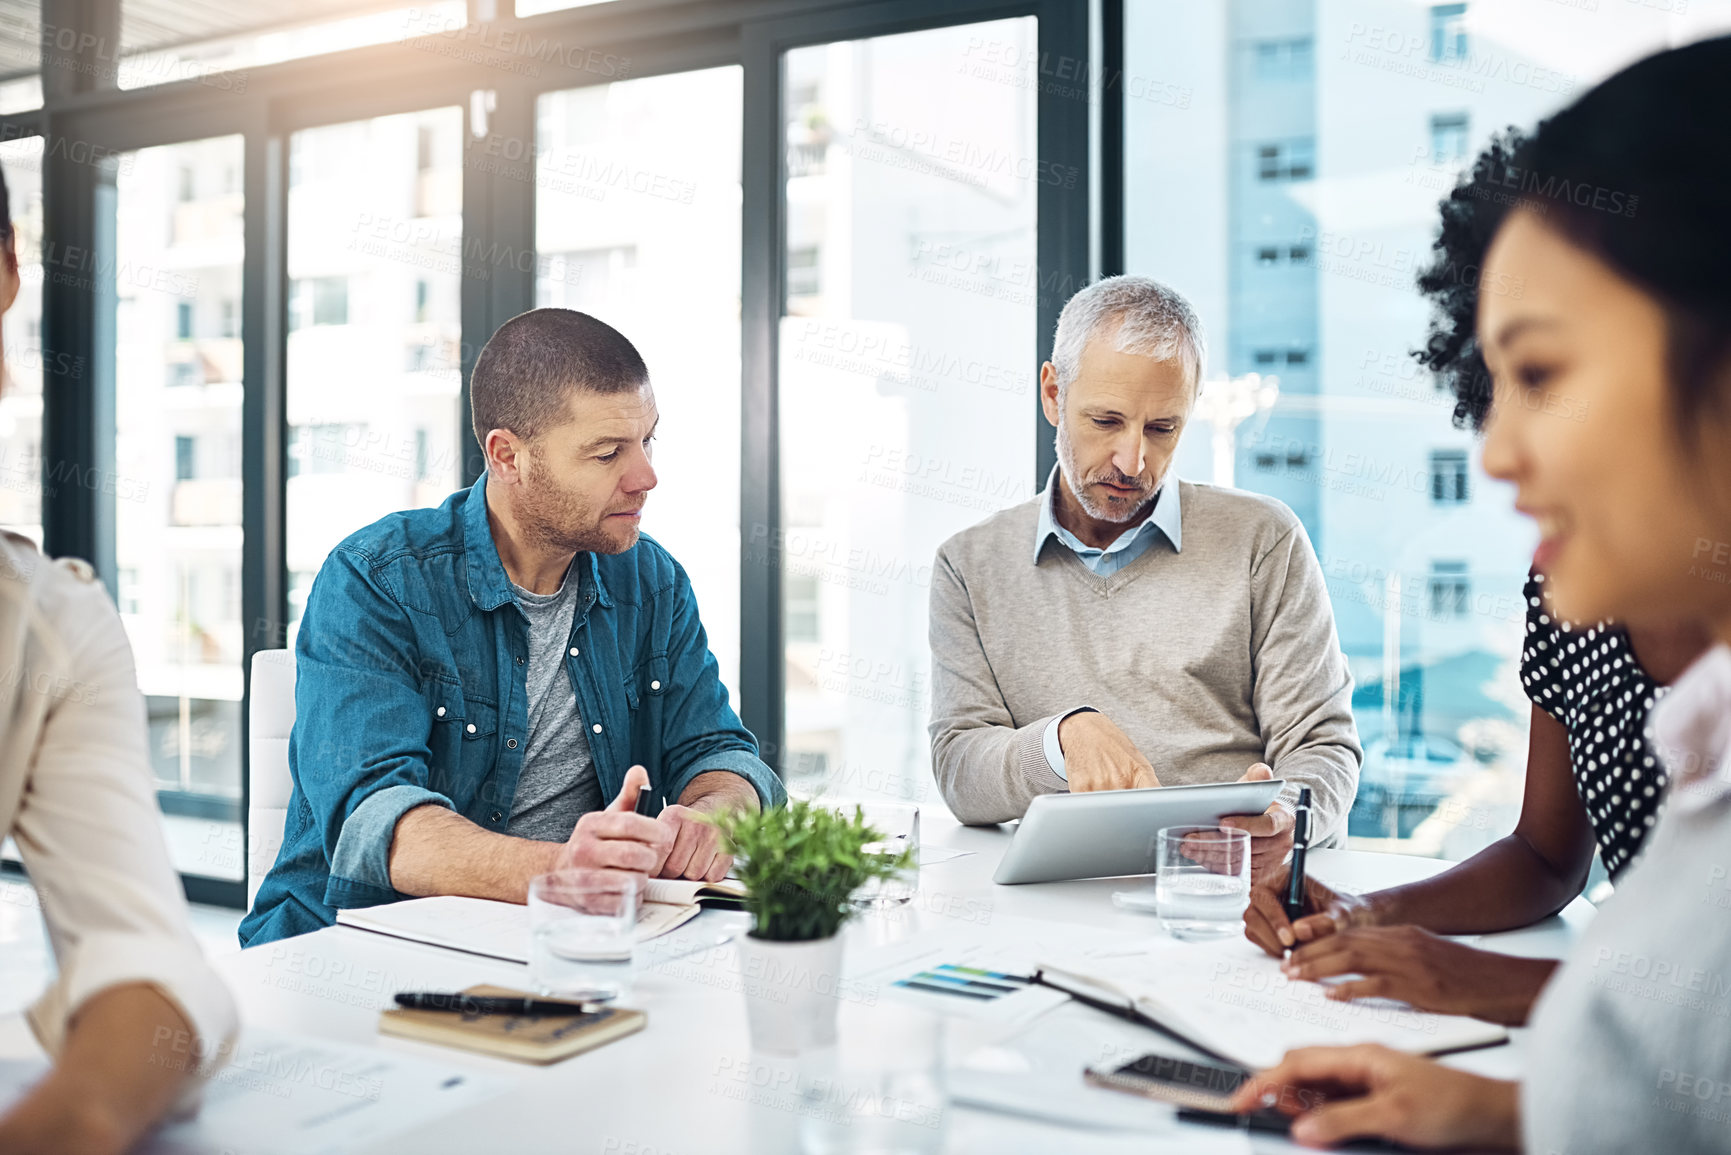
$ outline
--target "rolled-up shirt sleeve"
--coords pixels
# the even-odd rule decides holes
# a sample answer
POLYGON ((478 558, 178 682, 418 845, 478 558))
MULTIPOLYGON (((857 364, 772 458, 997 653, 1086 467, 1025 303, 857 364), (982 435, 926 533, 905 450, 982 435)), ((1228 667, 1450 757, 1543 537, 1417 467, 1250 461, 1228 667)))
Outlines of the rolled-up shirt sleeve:
POLYGON ((72 599, 79 613, 60 623, 66 673, 26 690, 49 696, 39 745, 11 831, 40 902, 58 968, 55 982, 27 1012, 31 1027, 48 1053, 59 1054, 70 1021, 90 998, 113 987, 146 983, 173 1003, 191 1028, 191 1038, 170 1041, 170 1050, 186 1056, 187 1068, 208 1077, 230 1053, 238 1025, 234 1002, 192 935, 180 881, 168 857, 148 763, 145 712, 126 635, 101 586, 92 584, 72 599))
POLYGON ((320 830, 330 868, 324 901, 336 909, 376 905, 405 897, 391 886, 389 852, 396 824, 411 809, 430 804, 456 809, 449 797, 430 788, 430 719, 421 688, 419 653, 406 609, 376 582, 369 558, 357 551, 341 547, 329 556, 315 583, 296 638, 296 718, 290 741, 290 764, 296 787, 320 830))

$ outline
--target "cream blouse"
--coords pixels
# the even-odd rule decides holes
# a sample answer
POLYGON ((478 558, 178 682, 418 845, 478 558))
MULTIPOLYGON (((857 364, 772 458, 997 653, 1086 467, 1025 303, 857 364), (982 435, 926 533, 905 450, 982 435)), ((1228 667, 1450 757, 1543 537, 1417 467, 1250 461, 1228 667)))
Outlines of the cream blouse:
POLYGON ((28 539, 0 529, 0 838, 13 837, 40 901, 58 970, 54 983, 28 1011, 29 1022, 45 1050, 58 1054, 71 1016, 91 996, 119 984, 150 983, 177 1006, 198 1037, 171 1049, 186 1054, 188 1066, 208 1074, 231 1049, 237 1025, 234 1003, 191 934, 183 891, 168 858, 147 758, 145 714, 128 641, 114 606, 86 562, 47 560, 28 539))

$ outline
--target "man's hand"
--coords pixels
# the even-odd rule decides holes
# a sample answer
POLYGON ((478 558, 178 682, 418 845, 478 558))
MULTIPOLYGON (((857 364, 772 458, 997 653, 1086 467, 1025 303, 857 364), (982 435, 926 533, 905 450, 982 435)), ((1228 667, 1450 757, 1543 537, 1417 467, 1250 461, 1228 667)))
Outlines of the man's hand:
MULTIPOLYGON (((1251 874, 1253 883, 1283 863, 1293 844, 1293 814, 1283 803, 1276 801, 1263 814, 1225 816, 1220 821, 1220 827, 1246 830, 1251 838, 1252 855, 1251 874)), ((1242 782, 1271 780, 1273 776, 1272 768, 1264 763, 1256 763, 1238 781, 1242 782)))
POLYGON ((721 851, 718 832, 713 825, 701 820, 700 815, 717 813, 730 809, 757 809, 760 804, 755 788, 739 775, 724 771, 707 771, 694 777, 683 792, 679 804, 667 806, 658 818, 674 832, 674 842, 654 876, 718 882, 725 877, 732 864, 732 858, 721 851))
POLYGON ((1506 1025, 1524 1025, 1537 996, 1557 965, 1555 960, 1520 958, 1479 950, 1448 940, 1413 925, 1386 927, 1355 927, 1297 948, 1282 969, 1288 978, 1314 981, 1350 974, 1362 977, 1326 986, 1326 997, 1338 1001, 1377 997, 1406 1001, 1418 1010, 1474 1017, 1506 1025))
POLYGON ((1374 913, 1369 903, 1356 896, 1339 894, 1307 874, 1305 881, 1305 914, 1295 922, 1289 920, 1284 909, 1284 899, 1291 866, 1282 864, 1253 885, 1245 917, 1245 936, 1272 956, 1280 956, 1287 949, 1357 926, 1372 925, 1374 913))
POLYGON ((1059 723, 1058 738, 1070 791, 1074 793, 1160 786, 1159 781, 1151 765, 1124 733, 1102 713, 1090 710, 1069 715, 1059 723))
POLYGON ((1316 1047, 1290 1051, 1280 1064, 1249 1079, 1234 1096, 1232 1110, 1242 1113, 1269 1105, 1294 1118, 1290 1138, 1306 1147, 1331 1147, 1356 1138, 1383 1138, 1415 1148, 1515 1149, 1519 1146, 1518 1089, 1515 1083, 1481 1077, 1445 1067, 1433 1061, 1376 1045, 1316 1047))
POLYGON ((716 882, 725 877, 732 864, 732 858, 721 852, 716 828, 699 818, 700 809, 674 804, 664 808, 658 818, 672 832, 674 840, 655 877, 680 878, 716 882))
POLYGON ((642 766, 633 766, 627 773, 620 793, 605 810, 587 813, 579 819, 570 838, 560 849, 554 860, 553 869, 604 868, 621 870, 652 877, 667 858, 675 842, 673 827, 651 818, 635 814, 634 809, 640 788, 648 784, 648 773, 642 766))

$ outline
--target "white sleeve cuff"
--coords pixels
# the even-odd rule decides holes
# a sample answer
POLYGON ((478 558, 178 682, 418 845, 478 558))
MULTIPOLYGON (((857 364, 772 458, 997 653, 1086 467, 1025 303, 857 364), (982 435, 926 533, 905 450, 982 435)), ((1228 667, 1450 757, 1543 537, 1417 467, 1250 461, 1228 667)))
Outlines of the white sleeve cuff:
POLYGON ((1067 780, 1064 764, 1064 759, 1058 738, 1059 726, 1067 714, 1054 717, 1044 731, 1043 742, 1044 753, 1048 764, 1052 771, 1061 779, 1067 780))
POLYGON ((44 1049, 57 1056, 64 1042, 67 1024, 85 1002, 106 989, 132 983, 149 984, 169 1000, 193 1029, 189 1038, 168 1040, 168 1049, 202 1078, 208 1078, 228 1060, 238 1029, 236 1008, 225 985, 206 962, 193 939, 119 931, 105 931, 84 935, 61 964, 57 980, 29 1010, 27 1019, 44 1049))
POLYGON ((1048 765, 1059 778, 1067 782, 1064 757, 1059 740, 1059 727, 1065 719, 1077 713, 1095 710, 1090 706, 1081 706, 1054 717, 1045 730, 1043 738, 1043 748, 1048 765))

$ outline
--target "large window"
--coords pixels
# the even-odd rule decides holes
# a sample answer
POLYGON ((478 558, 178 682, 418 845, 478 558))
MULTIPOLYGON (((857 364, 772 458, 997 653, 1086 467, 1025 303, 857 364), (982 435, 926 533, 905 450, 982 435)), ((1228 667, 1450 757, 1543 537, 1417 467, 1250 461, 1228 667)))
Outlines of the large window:
MULTIPOLYGON (((8 189, 20 278, 19 296, 4 319, 4 379, 0 383, 0 526, 24 534, 41 545, 42 391, 44 362, 53 363, 53 355, 42 348, 41 315, 43 281, 42 248, 42 137, 31 137, 0 142, 0 164, 8 189)), ((74 368, 73 359, 67 358, 67 368, 74 368)))
POLYGON ((1039 180, 1066 180, 1035 160, 1035 89, 1026 83, 1036 52, 1035 22, 1027 18, 801 48, 784 57, 788 296, 779 338, 788 772, 791 784, 925 797, 929 778, 927 609, 932 560, 943 539, 1034 493, 1035 207, 1039 180))
POLYGON ((244 685, 240 578, 242 543, 242 342, 226 319, 239 307, 243 259, 242 138, 231 136, 139 150, 117 158, 115 297, 115 470, 102 487, 113 494, 119 602, 147 705, 150 755, 174 862, 185 873, 231 880, 243 877, 240 831, 241 770, 240 713, 244 685))
MULTIPOLYGON (((1460 858, 1509 830, 1520 805, 1529 710, 1517 675, 1525 609, 1520 595, 1535 533, 1513 510, 1509 487, 1483 477, 1474 437, 1451 427, 1452 401, 1409 356, 1422 345, 1428 312, 1413 283, 1438 227, 1437 203, 1497 127, 1533 124, 1612 70, 1671 41, 1675 16, 1625 5, 1588 12, 1537 0, 1477 4, 1215 5, 1159 0, 1126 6, 1127 93, 1158 81, 1192 95, 1181 105, 1126 98, 1126 266, 1174 285, 1195 303, 1208 334, 1211 377, 1256 373, 1278 376, 1279 401, 1236 429, 1235 484, 1279 497, 1299 514, 1319 555, 1356 685, 1353 705, 1367 757, 1348 831, 1357 845, 1460 858), (1309 73, 1284 67, 1286 44, 1313 43, 1309 73)), ((1182 448, 1176 468, 1192 477, 1210 477, 1212 428, 1198 422, 1182 448)), ((1699 17, 1691 5, 1692 36, 1726 21, 1724 6, 1699 17)))
POLYGON ((674 555, 691 577, 710 644, 738 709, 739 611, 741 69, 729 67, 598 85, 543 95, 538 103, 536 160, 536 305, 580 309, 610 323, 634 343, 647 361, 660 415, 653 459, 659 482, 646 507, 643 528, 674 555))
MULTIPOLYGON (((290 623, 298 622, 313 580, 329 551, 347 535, 393 511, 438 504, 460 485, 460 285, 466 258, 462 241, 462 115, 455 107, 307 129, 291 137, 288 247, 289 321, 287 372, 289 439, 287 517, 290 623)), ((471 273, 484 279, 490 271, 484 255, 477 255, 471 273)))
MULTIPOLYGON (((423 51, 446 58, 460 53, 467 16, 463 0, 441 0, 396 6, 340 0, 299 0, 293 5, 161 5, 123 0, 118 83, 123 90, 191 80, 220 96, 245 94, 253 70, 264 65, 377 44, 404 41, 423 51)), ((113 53, 104 46, 98 52, 113 53)))

